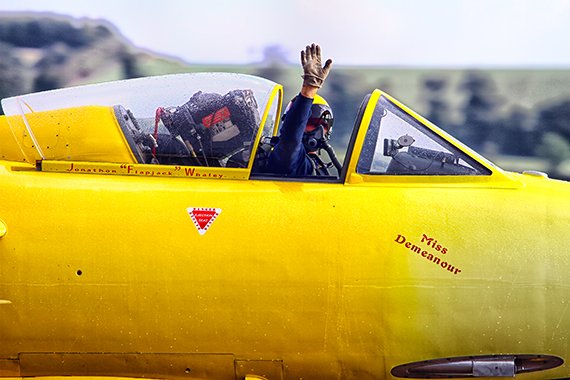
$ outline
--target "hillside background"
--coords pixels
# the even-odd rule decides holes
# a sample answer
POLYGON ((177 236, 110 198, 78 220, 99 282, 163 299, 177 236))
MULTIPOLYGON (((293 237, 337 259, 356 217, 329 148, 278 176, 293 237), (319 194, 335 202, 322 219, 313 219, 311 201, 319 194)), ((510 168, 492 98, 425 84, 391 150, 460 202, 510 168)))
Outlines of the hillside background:
MULTIPOLYGON (((335 128, 332 142, 341 158, 344 154, 359 106, 365 95, 377 87, 389 93, 505 169, 517 171, 538 170, 548 172, 552 178, 570 179, 570 68, 552 69, 523 69, 463 68, 447 69, 372 67, 344 67, 335 65, 321 93, 330 102, 335 114, 335 128)), ((285 85, 285 100, 295 95, 299 91, 301 70, 298 64, 287 62, 284 53, 279 46, 266 46, 263 61, 241 66, 215 66, 193 65, 132 46, 113 25, 102 21, 78 20, 63 16, 47 17, 41 15, 0 13, 0 98, 26 93, 84 84, 153 75, 188 72, 213 71, 236 72, 258 75, 285 85)))

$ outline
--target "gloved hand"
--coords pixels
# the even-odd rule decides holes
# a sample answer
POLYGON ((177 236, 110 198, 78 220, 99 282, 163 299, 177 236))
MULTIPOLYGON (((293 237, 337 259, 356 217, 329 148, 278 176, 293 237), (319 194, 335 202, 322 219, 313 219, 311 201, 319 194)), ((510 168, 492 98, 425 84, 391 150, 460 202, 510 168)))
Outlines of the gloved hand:
POLYGON ((301 51, 301 61, 304 71, 303 80, 303 86, 308 86, 320 88, 328 75, 332 62, 331 58, 327 60, 324 66, 322 66, 321 57, 321 51, 319 45, 312 44, 311 46, 306 46, 305 51, 301 51))

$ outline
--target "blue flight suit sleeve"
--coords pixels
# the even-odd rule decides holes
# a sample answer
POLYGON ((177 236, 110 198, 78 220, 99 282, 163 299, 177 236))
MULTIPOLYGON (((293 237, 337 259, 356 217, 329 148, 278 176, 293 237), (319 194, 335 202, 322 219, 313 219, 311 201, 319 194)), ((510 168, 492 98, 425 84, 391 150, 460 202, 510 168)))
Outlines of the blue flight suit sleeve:
POLYGON ((295 99, 287 113, 281 128, 278 142, 269 156, 268 163, 268 171, 272 173, 300 177, 313 174, 314 168, 313 164, 307 154, 302 142, 303 134, 310 115, 313 99, 304 96, 299 94, 295 99))

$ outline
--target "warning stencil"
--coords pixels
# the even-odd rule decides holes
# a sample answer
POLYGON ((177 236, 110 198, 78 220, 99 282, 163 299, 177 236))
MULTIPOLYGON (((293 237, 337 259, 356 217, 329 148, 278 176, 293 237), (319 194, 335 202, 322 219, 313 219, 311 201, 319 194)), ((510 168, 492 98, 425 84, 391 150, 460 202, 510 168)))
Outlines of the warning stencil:
POLYGON ((198 231, 199 235, 204 235, 210 227, 222 210, 218 208, 203 208, 191 207, 186 209, 198 231))

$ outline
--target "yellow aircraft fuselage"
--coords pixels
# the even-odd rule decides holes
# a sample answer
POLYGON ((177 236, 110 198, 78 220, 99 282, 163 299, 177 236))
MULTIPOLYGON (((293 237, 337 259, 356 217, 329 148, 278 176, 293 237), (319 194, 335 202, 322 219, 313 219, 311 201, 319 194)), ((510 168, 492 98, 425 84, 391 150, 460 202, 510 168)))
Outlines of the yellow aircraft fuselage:
MULTIPOLYGON (((570 185, 536 176, 502 172, 494 167, 490 176, 371 176, 357 172, 356 163, 371 115, 365 112, 343 182, 291 181, 267 178, 225 179, 232 169, 194 169, 192 178, 176 178, 184 168, 165 166, 150 173, 149 165, 44 161, 39 171, 35 165, 11 160, 0 161, 0 377, 71 376, 102 376, 195 379, 242 379, 253 374, 270 379, 395 379, 392 369, 402 364, 440 358, 486 355, 551 355, 569 361, 570 313, 570 185), (202 211, 211 212, 200 221, 202 211)), ((521 379, 570 378, 570 367, 565 363, 547 371, 518 374, 521 379)))

